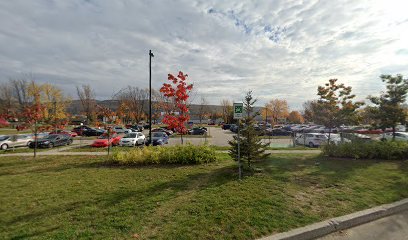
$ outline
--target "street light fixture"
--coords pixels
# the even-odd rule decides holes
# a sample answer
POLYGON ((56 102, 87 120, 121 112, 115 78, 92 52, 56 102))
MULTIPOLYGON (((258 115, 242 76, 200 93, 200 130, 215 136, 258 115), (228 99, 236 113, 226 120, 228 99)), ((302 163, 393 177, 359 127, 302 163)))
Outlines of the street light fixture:
POLYGON ((152 96, 151 79, 151 60, 154 55, 150 49, 149 51, 149 140, 151 145, 152 143, 152 108, 152 96))

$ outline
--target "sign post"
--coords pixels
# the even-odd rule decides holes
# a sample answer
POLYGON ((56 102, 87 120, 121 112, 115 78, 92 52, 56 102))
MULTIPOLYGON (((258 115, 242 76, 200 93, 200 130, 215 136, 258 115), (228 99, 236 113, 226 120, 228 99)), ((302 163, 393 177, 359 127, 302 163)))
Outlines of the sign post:
POLYGON ((241 120, 243 116, 243 103, 235 103, 233 104, 234 114, 234 119, 237 119, 238 121, 238 130, 237 135, 238 133, 237 140, 237 149, 238 154, 237 154, 239 170, 239 180, 241 180, 242 176, 242 167, 240 159, 240 128, 241 120))

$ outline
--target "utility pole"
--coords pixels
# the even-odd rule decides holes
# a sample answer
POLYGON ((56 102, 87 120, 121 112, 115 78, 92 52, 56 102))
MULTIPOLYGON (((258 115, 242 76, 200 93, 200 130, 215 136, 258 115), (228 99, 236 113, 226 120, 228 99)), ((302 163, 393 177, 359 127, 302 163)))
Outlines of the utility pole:
POLYGON ((154 56, 151 50, 149 50, 149 141, 150 141, 149 145, 151 145, 153 144, 152 137, 152 96, 151 79, 151 60, 154 56))

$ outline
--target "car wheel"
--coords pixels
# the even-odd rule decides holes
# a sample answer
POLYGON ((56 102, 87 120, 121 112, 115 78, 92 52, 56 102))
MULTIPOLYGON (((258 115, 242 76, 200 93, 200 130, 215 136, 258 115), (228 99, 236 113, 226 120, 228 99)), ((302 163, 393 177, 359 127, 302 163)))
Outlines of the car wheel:
POLYGON ((7 144, 3 144, 2 146, 1 144, 1 150, 5 150, 9 147, 8 146, 7 144))
POLYGON ((53 143, 49 143, 48 147, 51 148, 55 147, 54 146, 53 143))
POLYGON ((73 142, 73 140, 69 140, 67 143, 67 145, 71 145, 73 142))
POLYGON ((310 148, 314 148, 316 146, 312 143, 314 142, 309 142, 309 146, 310 148))
POLYGON ((30 141, 28 142, 27 143, 27 147, 29 147, 32 142, 30 141))

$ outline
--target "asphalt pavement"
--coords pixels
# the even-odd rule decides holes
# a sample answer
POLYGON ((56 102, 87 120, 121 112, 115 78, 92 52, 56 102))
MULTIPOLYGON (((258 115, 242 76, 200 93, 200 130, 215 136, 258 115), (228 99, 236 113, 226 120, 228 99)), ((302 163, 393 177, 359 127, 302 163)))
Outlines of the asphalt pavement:
POLYGON ((353 228, 330 234, 318 239, 321 240, 408 240, 408 210, 400 213, 386 217, 364 224, 358 226, 353 228))

